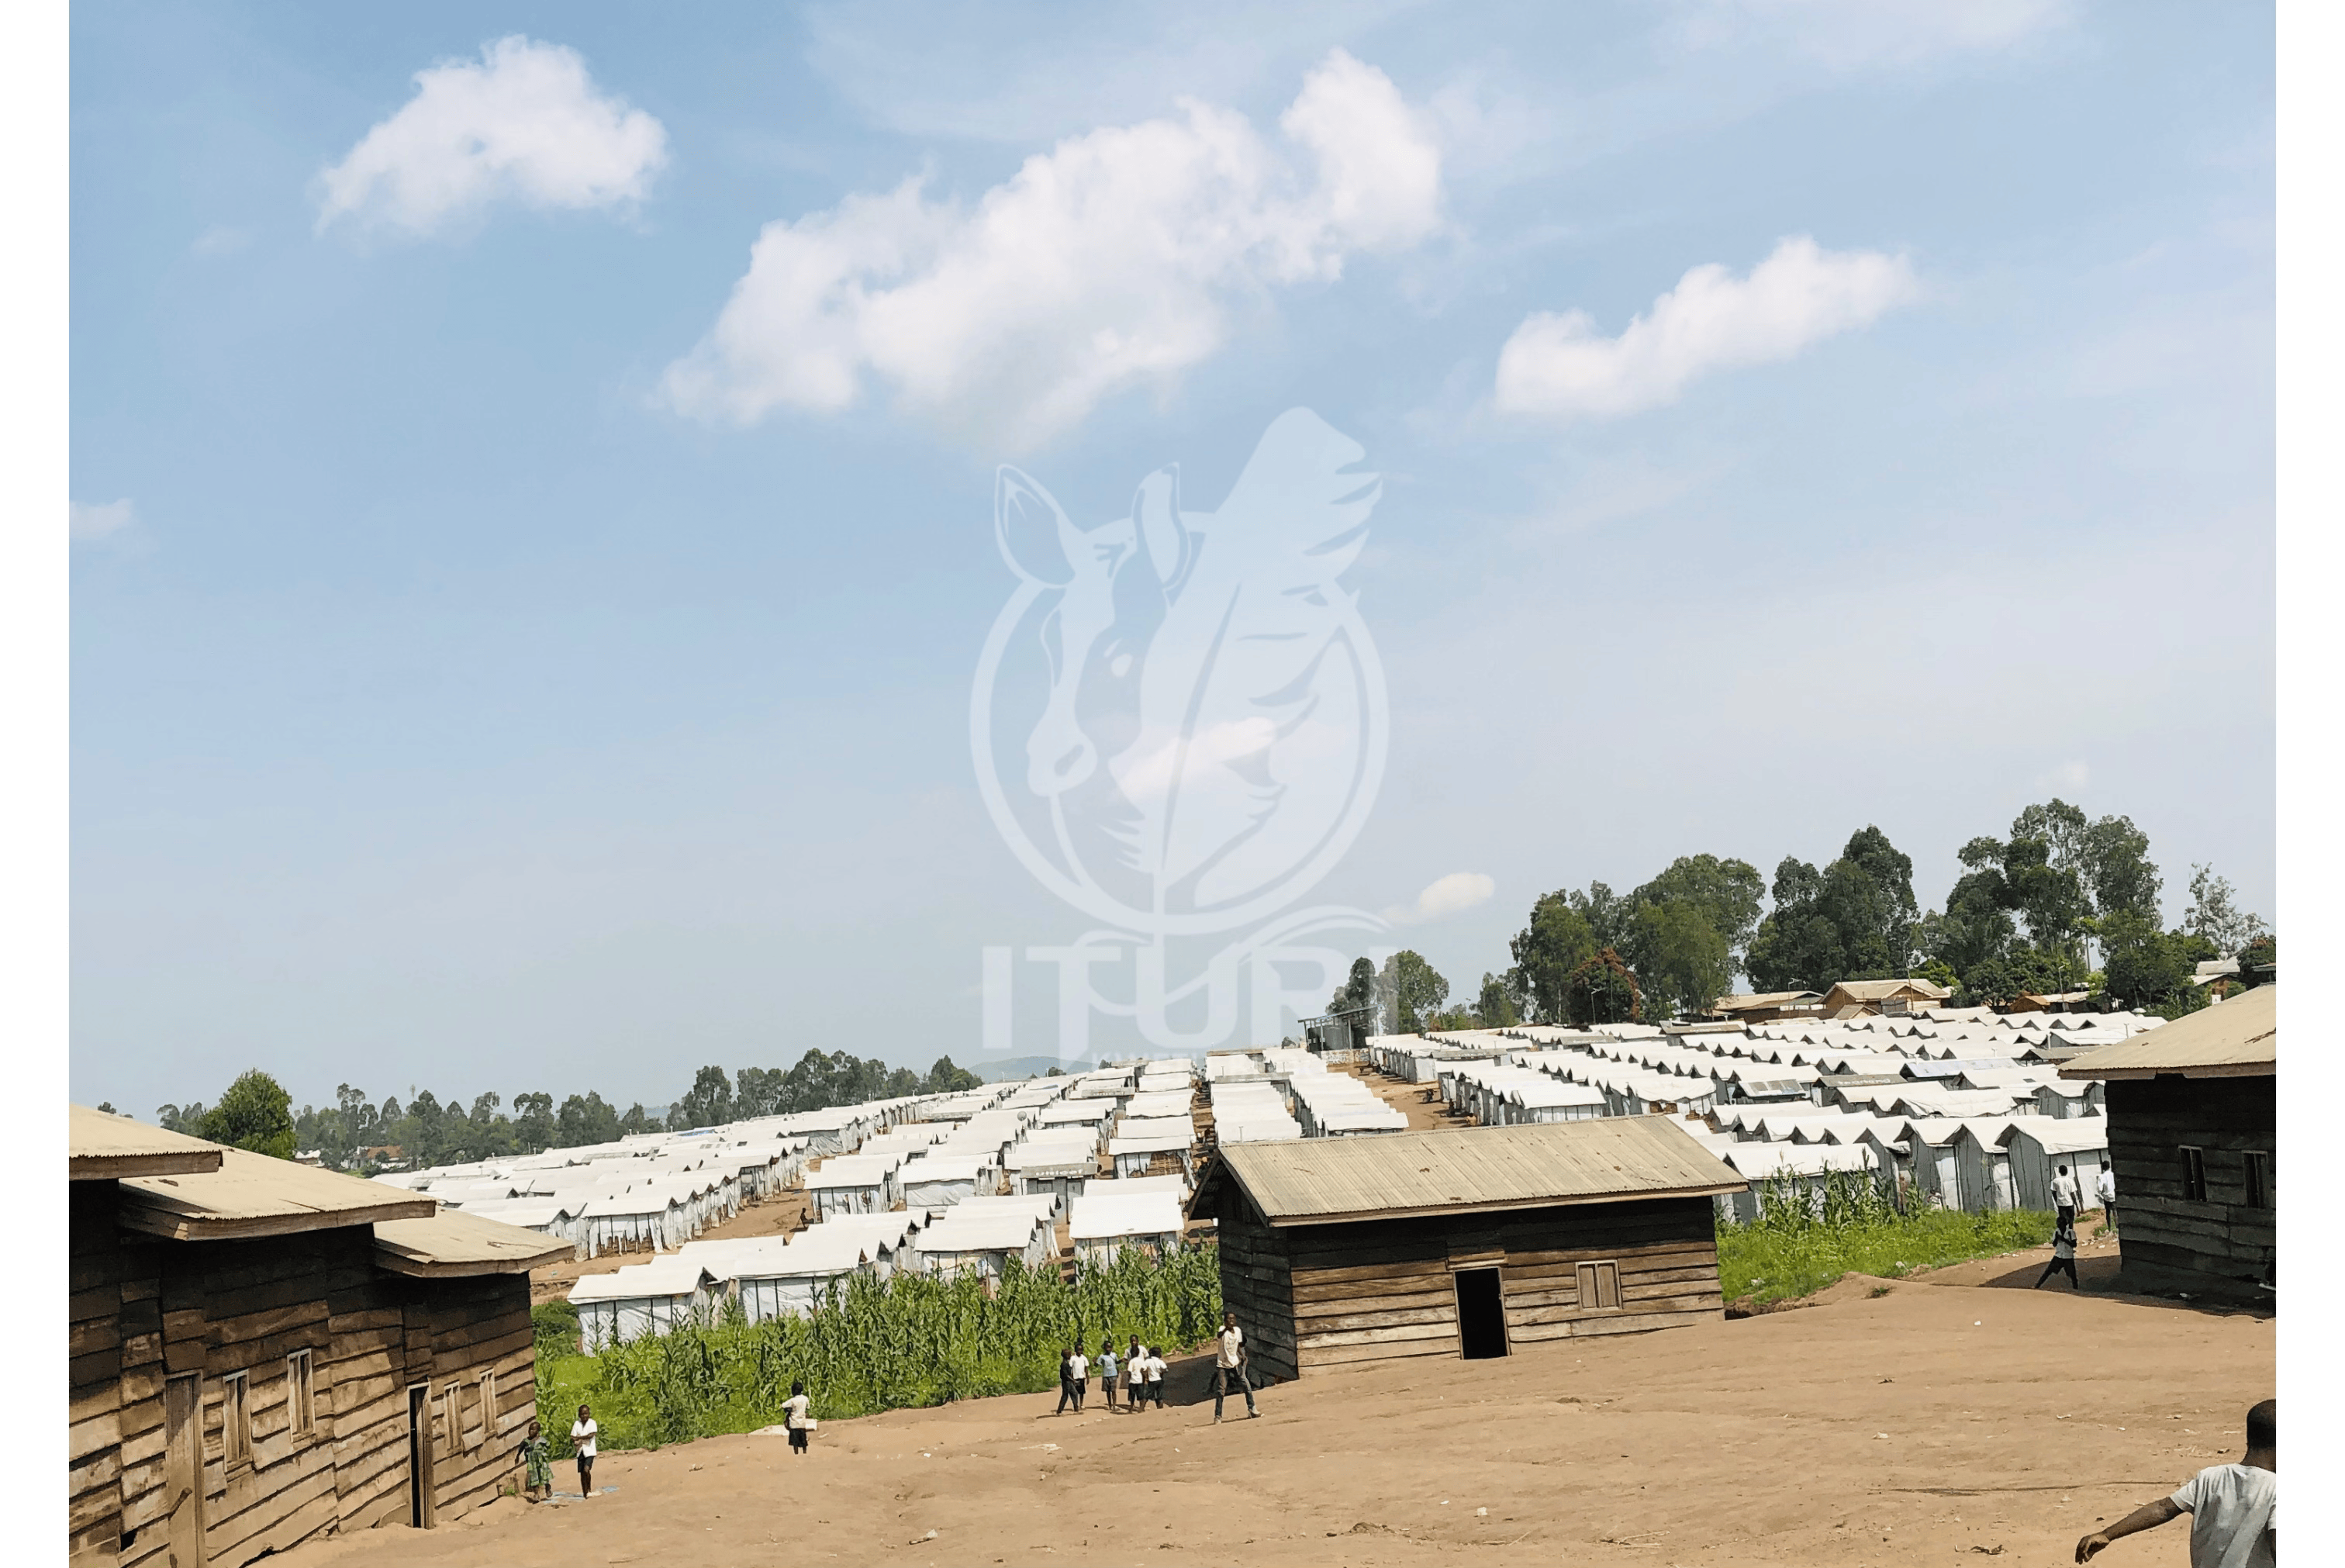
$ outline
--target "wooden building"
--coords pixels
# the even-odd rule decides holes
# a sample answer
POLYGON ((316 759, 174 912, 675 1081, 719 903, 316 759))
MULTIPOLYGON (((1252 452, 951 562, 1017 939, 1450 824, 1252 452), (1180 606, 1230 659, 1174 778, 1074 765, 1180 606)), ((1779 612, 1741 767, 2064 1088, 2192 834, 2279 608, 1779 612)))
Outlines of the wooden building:
POLYGON ((461 1515, 516 1480, 516 1451, 535 1403, 528 1269, 571 1255, 568 1242, 458 1212, 391 1186, 239 1151, 76 1105, 71 1114, 68 1548, 74 1563, 236 1566, 324 1533, 391 1522, 428 1525, 461 1515))
POLYGON ((2167 1024, 2071 1059, 2057 1069, 2063 1080, 2103 1080, 2124 1283, 2133 1289, 2252 1296, 2276 1285, 2276 985, 2259 987, 2167 1024))
POLYGON ((1664 1116, 1644 1116, 1225 1145, 1203 1178, 1189 1212, 1217 1220, 1223 1297, 1248 1335, 1255 1366, 1282 1379, 1350 1362, 1411 1356, 1502 1357, 1544 1340, 1665 1328, 1721 1318, 1712 1198, 1744 1191, 1746 1183, 1664 1116))
POLYGON ((1825 994, 1819 1007, 1822 1017, 1835 1019, 1885 1014, 1900 1014, 1944 1005, 1953 995, 1952 990, 1922 978, 1893 978, 1878 980, 1845 981, 1834 984, 1825 994))

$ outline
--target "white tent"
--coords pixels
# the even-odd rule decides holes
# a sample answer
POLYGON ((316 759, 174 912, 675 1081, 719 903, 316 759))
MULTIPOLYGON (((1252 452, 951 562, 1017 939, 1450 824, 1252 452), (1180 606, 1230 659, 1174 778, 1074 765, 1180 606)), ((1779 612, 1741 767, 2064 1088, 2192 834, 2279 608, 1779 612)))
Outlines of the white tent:
POLYGON ((660 1333, 708 1312, 712 1280, 701 1264, 675 1256, 584 1278, 573 1287, 568 1298, 580 1314, 582 1342, 590 1353, 610 1344, 627 1342, 648 1333, 660 1333))

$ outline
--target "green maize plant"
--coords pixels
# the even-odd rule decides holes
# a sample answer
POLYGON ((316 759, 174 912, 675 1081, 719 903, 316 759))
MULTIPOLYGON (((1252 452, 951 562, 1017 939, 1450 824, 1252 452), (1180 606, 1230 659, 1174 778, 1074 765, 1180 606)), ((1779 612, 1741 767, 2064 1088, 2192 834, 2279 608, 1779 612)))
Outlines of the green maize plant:
POLYGON ((1061 1348, 1140 1340, 1170 1351, 1210 1339, 1221 1315, 1217 1252, 1206 1245, 1157 1259, 1127 1248, 1111 1264, 1085 1266, 1068 1282, 1054 1263, 1030 1269, 1012 1260, 990 1295, 981 1278, 900 1274, 884 1283, 864 1275, 834 1284, 813 1313, 751 1323, 732 1298, 667 1332, 603 1349, 596 1357, 540 1358, 540 1415, 550 1436, 565 1437, 577 1402, 594 1403, 606 1447, 649 1447, 776 1424, 793 1381, 804 1381, 817 1416, 829 1419, 1055 1387, 1061 1348))

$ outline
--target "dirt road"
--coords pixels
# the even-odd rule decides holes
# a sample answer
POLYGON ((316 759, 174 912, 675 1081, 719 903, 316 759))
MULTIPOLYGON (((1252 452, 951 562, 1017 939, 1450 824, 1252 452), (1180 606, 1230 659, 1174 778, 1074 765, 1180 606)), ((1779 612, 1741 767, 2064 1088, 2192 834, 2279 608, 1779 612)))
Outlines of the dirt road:
MULTIPOLYGON (((2272 1320, 2121 1298, 1952 1285, 1847 1279, 1812 1307, 1647 1336, 1546 1346, 1502 1361, 1431 1360, 1313 1376, 1260 1395, 1264 1419, 1212 1424, 1200 1361, 1179 1367, 1169 1410, 1052 1418, 1053 1395, 1020 1396, 824 1425, 802 1461, 777 1437, 736 1437, 603 1459, 596 1477, 610 1494, 543 1507, 501 1501, 479 1524, 381 1530, 298 1549, 286 1568, 706 1563, 1402 1564, 1456 1555, 1474 1563, 1641 1564, 1964 1563, 1983 1553, 2010 1565, 2067 1563, 2077 1536, 2239 1450, 2245 1406, 2275 1391, 2272 1320)), ((2112 1568, 2181 1561, 2188 1541, 2170 1531, 2111 1549, 2112 1568)))

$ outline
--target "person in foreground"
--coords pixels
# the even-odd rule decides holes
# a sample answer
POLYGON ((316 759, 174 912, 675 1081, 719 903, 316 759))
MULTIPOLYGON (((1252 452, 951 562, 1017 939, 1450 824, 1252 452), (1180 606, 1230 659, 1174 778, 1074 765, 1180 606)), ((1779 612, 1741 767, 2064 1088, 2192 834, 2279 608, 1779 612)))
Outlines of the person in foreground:
POLYGON ((524 1496, 529 1502, 535 1502, 550 1499, 553 1490, 552 1464, 549 1446, 538 1420, 531 1420, 521 1454, 526 1466, 524 1496))
POLYGON ((1259 1418, 1247 1365, 1248 1358, 1244 1336, 1234 1312, 1225 1310, 1223 1327, 1219 1335, 1213 1384, 1215 1423, 1223 1420, 1223 1403, 1225 1391, 1232 1382, 1244 1393, 1249 1419, 1259 1418))
POLYGON ((2076 1562, 2085 1564, 2117 1539, 2163 1525, 2183 1513, 2191 1514, 2190 1555, 2191 1568, 2274 1568, 2276 1557, 2276 1399, 2252 1406, 2246 1418, 2246 1452, 2240 1463, 2208 1467, 2170 1495, 2143 1505, 2107 1529, 2082 1537, 2076 1549, 2076 1562))
POLYGON ((593 1497, 592 1473, 596 1452, 596 1436, 599 1429, 587 1404, 582 1403, 578 1408, 577 1419, 570 1433, 574 1446, 582 1500, 593 1497))
POLYGON ((810 1402, 806 1393, 803 1380, 793 1380, 791 1397, 784 1402, 785 1422, 790 1448, 795 1454, 805 1455, 808 1449, 808 1432, 813 1424, 808 1414, 810 1402))

